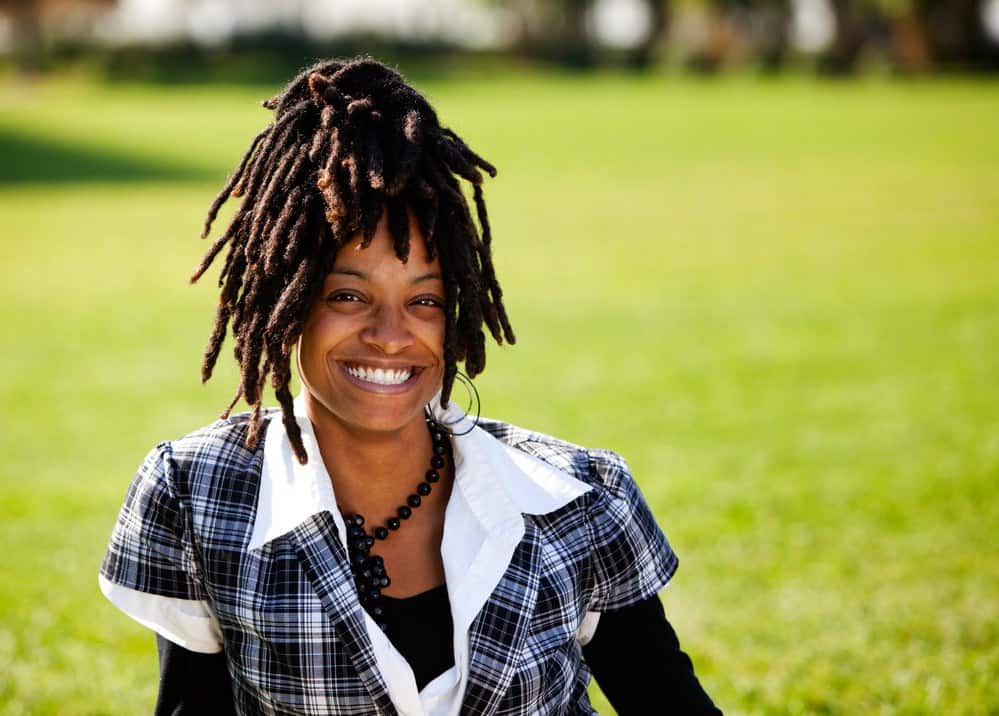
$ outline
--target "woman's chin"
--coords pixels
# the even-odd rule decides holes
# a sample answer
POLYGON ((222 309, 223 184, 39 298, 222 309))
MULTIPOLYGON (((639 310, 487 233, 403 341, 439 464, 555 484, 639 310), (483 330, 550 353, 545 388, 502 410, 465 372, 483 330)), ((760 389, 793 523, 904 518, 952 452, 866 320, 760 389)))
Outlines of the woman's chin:
POLYGON ((424 422, 426 405, 437 391, 415 390, 387 393, 359 390, 343 390, 342 385, 326 396, 318 395, 311 391, 310 400, 314 405, 313 411, 320 414, 311 416, 314 422, 332 421, 354 432, 396 434, 417 423, 424 422))

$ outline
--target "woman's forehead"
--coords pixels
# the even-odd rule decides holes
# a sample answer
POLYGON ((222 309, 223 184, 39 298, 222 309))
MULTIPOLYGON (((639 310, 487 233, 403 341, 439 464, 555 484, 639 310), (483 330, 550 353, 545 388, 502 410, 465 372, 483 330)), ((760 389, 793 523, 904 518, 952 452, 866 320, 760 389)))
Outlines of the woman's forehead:
POLYGON ((338 251, 329 278, 340 276, 353 276, 362 280, 369 280, 378 277, 396 277, 407 282, 423 281, 442 278, 440 263, 436 257, 430 260, 421 234, 411 232, 409 238, 409 258, 404 262, 396 254, 393 238, 386 227, 385 231, 378 230, 369 245, 363 246, 363 236, 358 235, 338 251))

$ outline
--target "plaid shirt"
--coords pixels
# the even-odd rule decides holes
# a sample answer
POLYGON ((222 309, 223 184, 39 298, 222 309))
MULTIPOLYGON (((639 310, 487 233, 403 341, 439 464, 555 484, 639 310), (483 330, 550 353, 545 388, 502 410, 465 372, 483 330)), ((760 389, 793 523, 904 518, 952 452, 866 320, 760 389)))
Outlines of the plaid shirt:
MULTIPOLYGON (((251 452, 244 444, 248 423, 245 413, 216 423, 173 442, 161 443, 148 454, 130 485, 101 568, 102 580, 153 598, 207 604, 223 642, 239 714, 403 714, 380 670, 379 654, 355 591, 342 538, 342 520, 336 510, 322 510, 261 540, 257 518, 265 439, 251 452)), ((499 551, 491 541, 460 570, 448 570, 447 522, 443 555, 456 628, 456 662, 463 671, 460 714, 593 714, 586 691, 590 673, 581 658, 580 631, 587 613, 617 609, 657 593, 670 580, 678 562, 621 457, 608 451, 586 449, 501 422, 483 420, 471 436, 455 438, 456 472, 487 490, 468 511, 501 538, 499 551), (484 567, 495 569, 496 577, 478 597, 451 582, 484 567), (523 483, 529 460, 585 488, 574 492, 534 470, 540 483, 523 483), (541 501, 509 499, 519 491, 546 495, 541 501), (522 482, 517 490, 498 484, 516 475, 522 482), (563 499, 552 504, 548 493, 561 491, 563 499)), ((169 630, 136 615, 139 620, 169 636, 169 630)), ((270 420, 268 430, 283 430, 280 420, 270 420)))

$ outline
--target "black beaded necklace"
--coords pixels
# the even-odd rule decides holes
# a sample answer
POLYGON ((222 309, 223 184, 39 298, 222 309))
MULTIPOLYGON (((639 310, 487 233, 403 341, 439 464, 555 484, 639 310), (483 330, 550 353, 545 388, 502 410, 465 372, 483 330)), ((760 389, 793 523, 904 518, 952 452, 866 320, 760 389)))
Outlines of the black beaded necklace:
POLYGON ((422 505, 422 499, 431 493, 433 485, 441 479, 440 471, 445 465, 445 456, 452 452, 447 433, 437 422, 428 408, 425 417, 432 441, 433 455, 430 462, 430 467, 416 487, 416 492, 408 496, 405 504, 398 507, 395 515, 386 519, 383 525, 376 526, 370 535, 364 528, 365 518, 359 514, 344 515, 347 532, 347 544, 350 563, 357 591, 362 605, 375 620, 384 632, 388 625, 380 620, 384 613, 381 603, 381 590, 392 584, 381 556, 369 554, 376 541, 387 539, 390 534, 400 528, 402 521, 411 518, 413 510, 422 505))

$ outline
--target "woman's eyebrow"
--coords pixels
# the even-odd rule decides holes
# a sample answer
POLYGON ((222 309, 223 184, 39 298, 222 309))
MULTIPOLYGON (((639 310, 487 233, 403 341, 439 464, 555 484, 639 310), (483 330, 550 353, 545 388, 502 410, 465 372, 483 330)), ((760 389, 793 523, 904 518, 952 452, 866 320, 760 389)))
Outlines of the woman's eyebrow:
MULTIPOLYGON (((333 270, 332 274, 353 276, 362 280, 369 280, 369 274, 360 270, 348 267, 340 267, 333 270)), ((442 275, 438 272, 434 271, 418 275, 412 279, 409 283, 414 284, 432 280, 443 280, 442 275)))
POLYGON ((342 267, 340 268, 335 268, 332 272, 332 274, 353 276, 366 281, 369 278, 368 274, 356 269, 342 267))

